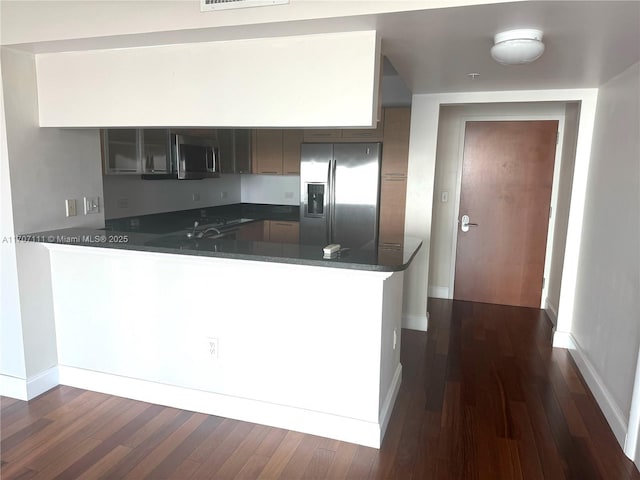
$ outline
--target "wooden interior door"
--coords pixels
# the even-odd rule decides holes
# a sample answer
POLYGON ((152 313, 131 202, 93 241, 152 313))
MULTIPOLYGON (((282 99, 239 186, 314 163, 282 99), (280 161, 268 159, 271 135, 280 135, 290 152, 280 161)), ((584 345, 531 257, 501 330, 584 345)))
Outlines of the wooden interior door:
POLYGON ((455 270, 454 299, 499 304, 540 308, 541 298, 558 123, 554 121, 475 121, 466 123, 455 270), (461 222, 463 215, 468 215, 470 224, 467 232, 462 231, 461 222))

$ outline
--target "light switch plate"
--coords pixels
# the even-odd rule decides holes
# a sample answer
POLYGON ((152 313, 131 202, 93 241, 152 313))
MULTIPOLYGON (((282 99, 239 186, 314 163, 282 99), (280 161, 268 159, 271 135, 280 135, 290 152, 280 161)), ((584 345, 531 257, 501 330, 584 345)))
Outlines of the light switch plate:
POLYGON ((76 200, 74 199, 66 199, 65 202, 66 215, 67 217, 76 216, 77 214, 76 204, 76 200))
POLYGON ((91 214, 95 214, 99 213, 100 209, 99 202, 99 197, 84 197, 84 215, 91 214))

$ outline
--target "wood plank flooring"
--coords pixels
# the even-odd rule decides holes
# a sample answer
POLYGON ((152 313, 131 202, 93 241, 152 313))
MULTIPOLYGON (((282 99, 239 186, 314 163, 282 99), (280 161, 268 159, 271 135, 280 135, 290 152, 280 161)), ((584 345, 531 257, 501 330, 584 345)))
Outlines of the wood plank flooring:
POLYGON ((56 388, 29 402, 1 398, 1 479, 347 479, 554 479, 640 479, 637 469, 624 455, 567 351, 550 348, 551 325, 541 310, 430 299, 430 332, 402 331, 403 382, 382 448, 378 450, 295 432, 158 406, 63 386, 56 388))

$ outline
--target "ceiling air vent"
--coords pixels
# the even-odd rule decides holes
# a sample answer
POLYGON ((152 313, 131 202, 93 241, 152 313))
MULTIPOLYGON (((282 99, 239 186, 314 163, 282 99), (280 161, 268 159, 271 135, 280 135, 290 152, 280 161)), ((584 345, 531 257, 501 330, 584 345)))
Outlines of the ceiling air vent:
POLYGON ((281 4, 288 4, 290 0, 200 0, 201 11, 206 11, 230 9, 254 7, 281 4))

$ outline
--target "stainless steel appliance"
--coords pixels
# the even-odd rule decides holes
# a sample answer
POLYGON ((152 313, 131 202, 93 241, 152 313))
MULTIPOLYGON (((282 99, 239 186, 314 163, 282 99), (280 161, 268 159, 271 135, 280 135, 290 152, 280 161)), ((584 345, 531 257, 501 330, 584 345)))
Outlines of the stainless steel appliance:
POLYGON ((301 147, 301 178, 300 243, 317 245, 340 244, 343 248, 376 250, 378 235, 378 216, 380 175, 381 143, 303 143, 301 147))
POLYGON ((220 171, 218 149, 216 145, 208 139, 193 136, 177 135, 172 135, 172 148, 175 155, 175 162, 178 179, 193 179, 214 178, 219 176, 220 171))

